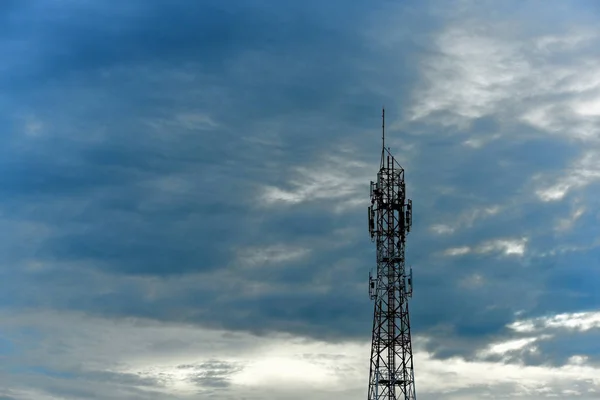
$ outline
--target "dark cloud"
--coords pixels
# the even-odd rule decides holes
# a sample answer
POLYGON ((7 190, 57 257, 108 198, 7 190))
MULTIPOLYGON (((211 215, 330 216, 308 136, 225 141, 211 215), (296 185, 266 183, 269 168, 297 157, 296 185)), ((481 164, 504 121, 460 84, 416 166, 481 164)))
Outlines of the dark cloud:
MULTIPOLYGON (((414 334, 430 337, 427 347, 436 357, 473 356, 492 342, 515 336, 506 327, 520 310, 523 317, 594 309, 600 302, 593 284, 598 256, 596 250, 547 256, 567 243, 582 244, 592 234, 596 220, 590 216, 574 222, 572 230, 557 234, 558 219, 568 217, 580 198, 593 199, 591 187, 555 202, 542 202, 535 194, 536 185, 549 183, 581 156, 581 144, 554 137, 520 123, 508 123, 502 115, 483 115, 464 128, 442 127, 434 122, 454 115, 454 110, 443 110, 426 121, 404 122, 410 115, 395 111, 410 104, 415 87, 420 83, 419 57, 432 54, 431 33, 445 21, 409 2, 400 7, 398 43, 378 18, 394 11, 390 4, 374 6, 368 2, 282 5, 257 0, 240 4, 140 1, 109 7, 104 5, 48 6, 40 2, 6 2, 0 8, 7 37, 23 39, 10 53, 27 64, 21 67, 11 64, 0 82, 12 99, 0 121, 6 133, 0 152, 0 199, 9 237, 2 257, 0 301, 4 307, 47 307, 121 318, 140 317, 164 321, 180 321, 257 333, 288 332, 332 341, 369 338, 372 314, 365 280, 374 265, 374 245, 369 242, 364 214, 368 201, 368 182, 336 197, 327 192, 327 185, 355 178, 352 161, 368 164, 374 180, 378 164, 379 106, 385 102, 391 115, 390 144, 407 170, 408 187, 415 206, 415 225, 408 241, 408 261, 415 266, 415 294, 411 307, 414 334), (250 255, 279 244, 307 251, 300 256, 249 263, 250 255), (298 203, 268 202, 263 195, 266 186, 306 194, 298 203), (509 254, 497 241, 526 238, 524 254, 509 254), (445 250, 467 246, 469 254, 448 257, 445 250), (433 234, 432 225, 452 226, 452 234, 433 234), (340 207, 361 195, 365 207, 340 207), (464 144, 468 139, 484 140, 481 148, 464 144), (317 171, 304 177, 302 168, 317 171)), ((235 366, 217 362, 198 366, 197 385, 213 389, 224 388, 235 366)), ((521 354, 529 363, 562 362, 586 347, 566 347, 558 354, 543 346, 543 359, 521 354)), ((85 379, 135 386, 139 376, 96 373, 85 379)), ((80 398, 105 398, 84 387, 68 393, 57 386, 49 392, 80 398)))

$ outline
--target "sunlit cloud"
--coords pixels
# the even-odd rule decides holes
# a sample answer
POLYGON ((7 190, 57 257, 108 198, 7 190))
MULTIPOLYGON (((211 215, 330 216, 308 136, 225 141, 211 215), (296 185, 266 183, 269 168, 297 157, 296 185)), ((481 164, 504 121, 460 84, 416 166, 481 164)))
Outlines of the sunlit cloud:
POLYGON ((579 207, 575 209, 569 217, 559 219, 558 223, 555 229, 563 232, 571 229, 578 220, 584 215, 585 211, 585 207, 579 207))
POLYGON ((465 246, 448 249, 444 251, 444 255, 456 256, 464 255, 470 253, 485 254, 495 252, 499 252, 507 256, 515 255, 518 256, 522 256, 526 250, 527 238, 520 239, 500 239, 490 240, 473 247, 465 246))
POLYGON ((367 164, 347 158, 335 157, 328 157, 322 164, 309 167, 297 167, 293 172, 288 184, 291 189, 271 186, 265 187, 262 196, 266 204, 296 204, 315 201, 329 200, 337 211, 364 205, 364 191, 372 177, 372 169, 367 164))
POLYGON ((532 337, 528 338, 517 339, 496 343, 492 343, 484 350, 479 353, 479 357, 484 357, 490 355, 501 355, 530 347, 528 351, 535 351, 537 348, 529 346, 534 343, 540 339, 536 337, 532 337))
POLYGON ((274 245, 274 246, 255 248, 247 248, 239 250, 239 262, 248 266, 263 266, 265 265, 282 263, 300 259, 310 253, 310 249, 293 247, 284 245, 274 245))
MULTIPOLYGON (((129 374, 140 378, 139 385, 150 393, 176 396, 183 399, 192 397, 217 387, 225 393, 235 396, 249 390, 274 388, 286 396, 292 396, 299 390, 306 390, 319 396, 332 395, 351 389, 358 393, 363 390, 368 374, 369 342, 351 342, 329 343, 299 337, 271 335, 265 338, 244 334, 233 334, 186 325, 166 325, 140 320, 118 322, 72 314, 37 314, 18 316, 3 315, 3 325, 8 333, 26 326, 42 334, 42 346, 27 350, 27 359, 50 369, 72 365, 90 371, 104 371, 116 374, 129 374), (46 357, 59 342, 63 343, 63 351, 56 359, 46 357), (89 345, 102 349, 102 353, 88 354, 89 345)), ((559 394, 563 385, 587 382, 592 390, 600 390, 599 370, 585 364, 584 357, 572 357, 569 363, 559 368, 498 363, 487 361, 466 361, 462 359, 437 360, 420 348, 426 341, 416 336, 415 341, 415 364, 418 368, 416 378, 422 395, 439 395, 482 386, 502 393, 519 396, 548 387, 548 393, 559 394)), ((481 355, 504 354, 523 349, 535 343, 535 337, 491 344, 481 355)), ((15 393, 28 391, 26 387, 15 387, 15 393)))
POLYGON ((598 328, 600 328, 600 312, 582 312, 578 313, 565 313, 552 316, 529 319, 516 321, 510 324, 508 327, 517 332, 526 333, 534 332, 539 330, 543 331, 549 329, 565 329, 582 332, 598 328))
POLYGON ((469 253, 473 250, 468 246, 465 246, 461 247, 451 248, 444 251, 444 254, 450 256, 455 256, 464 255, 469 253))
POLYGON ((554 183, 539 189, 535 192, 542 201, 555 201, 563 199, 569 192, 581 189, 600 179, 600 162, 598 156, 599 152, 595 150, 591 150, 586 152, 580 159, 575 162, 556 179, 554 183))
POLYGON ((447 225, 437 224, 439 225, 434 225, 429 228, 435 233, 440 235, 449 234, 453 233, 455 229, 447 225))

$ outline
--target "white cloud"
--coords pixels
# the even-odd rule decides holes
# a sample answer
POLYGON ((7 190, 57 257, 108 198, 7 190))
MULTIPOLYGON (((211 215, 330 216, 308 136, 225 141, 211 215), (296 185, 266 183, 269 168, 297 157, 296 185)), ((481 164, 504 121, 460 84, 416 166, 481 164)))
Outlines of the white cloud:
MULTIPOLYGON (((484 357, 490 355, 504 355, 513 351, 522 350, 526 348, 530 345, 536 342, 540 338, 534 337, 527 338, 517 339, 496 343, 491 344, 484 350, 479 353, 479 357, 484 357)), ((530 348, 530 350, 535 350, 535 348, 530 348)))
POLYGON ((527 238, 522 238, 520 239, 496 239, 484 242, 476 246, 466 246, 451 248, 444 251, 444 254, 450 256, 455 256, 464 255, 470 253, 485 254, 495 252, 499 252, 508 256, 512 255, 523 256, 526 250, 527 238))
POLYGON ((534 332, 535 330, 535 326, 533 322, 529 320, 526 320, 522 321, 516 321, 510 324, 508 327, 513 330, 517 332, 526 333, 534 332))
POLYGON ((579 32, 568 35, 546 35, 534 39, 534 44, 537 49, 551 54, 557 51, 567 51, 577 47, 583 44, 589 43, 597 38, 597 33, 592 30, 588 31, 584 30, 579 32))
POLYGON ((578 313, 565 313, 547 317, 541 317, 533 319, 517 321, 509 325, 512 330, 525 333, 530 332, 534 332, 538 330, 558 329, 560 328, 583 332, 593 329, 600 328, 600 312, 582 312, 578 313))
MULTIPOLYGON (((493 392, 495 397, 507 396, 534 399, 543 394, 547 396, 555 396, 561 394, 565 388, 571 388, 579 384, 590 383, 590 388, 596 391, 600 389, 599 371, 593 367, 576 365, 568 365, 558 368, 554 368, 539 366, 528 366, 489 362, 468 362, 460 359, 440 360, 435 360, 421 354, 416 365, 426 365, 421 371, 421 382, 426 381, 428 391, 448 394, 468 387, 476 389, 469 394, 460 398, 475 399, 486 393, 493 392)), ((449 394, 448 399, 454 398, 449 394)))
POLYGON ((450 111, 451 115, 440 121, 443 125, 465 125, 468 121, 496 112, 498 104, 507 98, 520 82, 530 75, 532 67, 520 54, 518 44, 487 34, 483 27, 465 26, 463 20, 460 26, 450 26, 438 35, 434 42, 438 53, 423 60, 424 86, 420 87, 415 94, 416 102, 411 113, 411 120, 423 119, 438 111, 450 111))
POLYGON ((502 136, 498 134, 493 134, 495 135, 487 136, 475 136, 470 138, 463 142, 463 144, 469 147, 476 149, 480 148, 495 140, 500 138, 502 136))
POLYGON ((430 230, 437 234, 441 235, 446 234, 450 234, 452 233, 456 230, 448 225, 438 224, 430 227, 430 230))
POLYGON ((482 275, 478 274, 473 274, 461 280, 461 284, 463 287, 470 288, 474 288, 482 286, 485 282, 485 278, 482 275))
POLYGON ((579 207, 573 211, 571 215, 567 218, 560 218, 556 227, 556 230, 564 232, 572 228, 576 221, 583 215, 585 211, 585 207, 579 207))
MULTIPOLYGON (((600 179, 600 150, 588 150, 579 160, 575 161, 571 167, 561 173, 562 176, 555 180, 553 184, 543 186, 536 191, 537 196, 543 201, 555 201, 563 199, 570 191, 583 188, 592 183, 600 179)), ((539 176, 534 179, 541 180, 539 176)))
POLYGON ((471 252, 471 248, 467 246, 465 246, 461 247, 451 248, 444 251, 444 254, 450 256, 457 256, 467 254, 471 252))
POLYGON ((475 225, 476 221, 479 223, 490 217, 498 214, 503 208, 499 205, 491 205, 486 207, 472 208, 460 213, 454 221, 442 224, 437 224, 430 227, 430 230, 437 234, 450 234, 462 228, 469 228, 475 225))
POLYGON ((338 156, 329 156, 321 164, 307 167, 298 167, 294 169, 293 176, 288 183, 292 188, 288 189, 272 186, 265 187, 262 194, 262 198, 267 205, 278 204, 296 204, 327 199, 336 211, 342 211, 348 208, 368 205, 368 182, 373 179, 376 171, 373 167, 361 162, 338 156))
POLYGON ((574 110, 576 113, 585 117, 595 117, 600 116, 600 98, 596 98, 586 101, 582 101, 578 102, 573 105, 574 110))
MULTIPOLYGON (((585 51, 586 47, 594 44, 598 39, 598 30, 579 27, 556 34, 524 37, 513 30, 507 30, 505 20, 486 20, 482 23, 481 18, 457 18, 436 36, 434 44, 437 51, 426 56, 422 61, 423 80, 414 93, 415 101, 410 114, 410 120, 426 120, 448 126, 467 127, 473 119, 492 115, 505 123, 520 121, 543 131, 565 137, 598 142, 597 137, 598 130, 595 118, 600 115, 600 75, 595 67, 600 61, 596 56, 585 51)), ((468 139, 464 144, 477 148, 499 137, 491 133, 468 139)))
POLYGON ((587 362, 589 358, 588 356, 580 355, 575 355, 568 358, 568 364, 575 365, 585 365, 587 362))
MULTIPOLYGON (((194 398, 201 389, 194 382, 200 368, 210 368, 213 364, 219 371, 205 376, 219 376, 229 385, 220 392, 234 397, 250 393, 257 399, 276 392, 278 398, 287 399, 344 397, 357 400, 363 398, 368 375, 369 343, 363 342, 330 343, 310 340, 301 337, 274 335, 259 337, 246 334, 211 330, 180 324, 165 325, 143 320, 108 320, 75 314, 45 313, 2 314, 0 326, 9 339, 25 328, 37 333, 36 346, 29 346, 21 337, 17 354, 8 360, 13 366, 36 365, 52 369, 127 373, 154 379, 156 385, 145 389, 182 399, 194 398)), ((475 361, 470 362, 457 358, 438 360, 422 350, 423 337, 414 339, 416 385, 422 398, 449 400, 464 392, 461 398, 475 400, 491 390, 497 395, 526 396, 546 390, 548 395, 560 395, 565 388, 586 384, 592 390, 600 390, 600 370, 582 364, 583 359, 573 358, 571 364, 558 368, 475 361)), ((51 398, 49 388, 34 380, 40 387, 27 386, 16 374, 1 380, 4 386, 15 393, 37 390, 42 398, 51 398)), ((487 350, 499 354, 521 349, 533 343, 533 337, 524 340, 494 344, 487 350)), ((86 385, 86 380, 61 380, 63 386, 86 385)), ((116 385, 109 380, 103 383, 108 389, 116 385)))
POLYGON ((280 244, 266 247, 256 247, 241 249, 239 252, 239 263, 245 266, 262 266, 272 264, 278 264, 300 259, 304 257, 310 253, 310 249, 289 246, 287 245, 280 244))
POLYGON ((488 253, 494 251, 500 251, 507 255, 524 255, 527 241, 526 237, 521 239, 499 239, 490 241, 483 244, 477 248, 477 252, 482 253, 488 253))

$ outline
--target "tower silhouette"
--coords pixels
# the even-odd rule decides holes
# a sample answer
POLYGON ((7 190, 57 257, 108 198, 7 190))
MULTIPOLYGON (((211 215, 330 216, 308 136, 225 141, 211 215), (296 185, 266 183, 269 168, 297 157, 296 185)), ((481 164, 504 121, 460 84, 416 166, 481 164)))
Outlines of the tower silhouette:
POLYGON ((371 272, 369 276, 369 294, 374 304, 368 400, 391 399, 416 400, 408 300, 412 295, 412 268, 408 272, 405 266, 405 248, 406 236, 410 231, 412 220, 412 201, 406 198, 406 191, 404 179, 404 170, 385 146, 385 108, 382 112, 382 149, 380 167, 376 181, 370 184, 371 205, 368 209, 369 230, 372 240, 376 242, 377 268, 375 275, 371 272))

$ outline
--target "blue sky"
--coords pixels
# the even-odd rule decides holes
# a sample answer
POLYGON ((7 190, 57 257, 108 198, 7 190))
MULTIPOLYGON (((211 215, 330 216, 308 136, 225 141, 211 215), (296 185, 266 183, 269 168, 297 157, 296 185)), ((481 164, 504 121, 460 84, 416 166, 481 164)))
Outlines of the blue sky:
POLYGON ((268 399, 366 398, 372 305, 368 299, 367 278, 375 259, 366 224, 369 184, 378 169, 381 106, 386 105, 389 144, 406 171, 407 188, 414 205, 414 225, 407 244, 407 258, 414 271, 415 292, 410 306, 415 348, 415 381, 420 400, 512 397, 527 400, 558 396, 586 400, 600 397, 599 200, 600 160, 600 8, 594 1, 333 1, 324 2, 133 0, 125 2, 20 0, 0 4, 0 129, 0 224, 0 399, 268 399))

